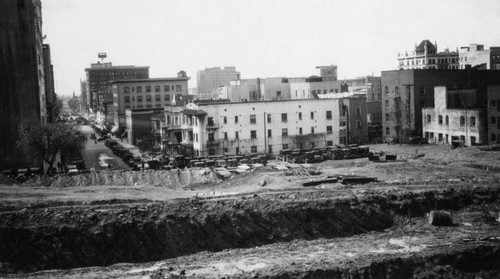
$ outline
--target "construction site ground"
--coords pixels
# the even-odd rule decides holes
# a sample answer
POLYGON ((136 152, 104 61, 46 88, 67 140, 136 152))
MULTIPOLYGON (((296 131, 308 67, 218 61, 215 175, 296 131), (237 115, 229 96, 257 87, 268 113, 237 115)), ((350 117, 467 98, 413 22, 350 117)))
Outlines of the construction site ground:
POLYGON ((193 169, 169 171, 109 171, 51 178, 38 178, 19 185, 3 176, 0 180, 0 277, 15 278, 421 278, 500 278, 500 152, 483 147, 452 148, 444 145, 383 145, 370 145, 371 150, 397 155, 397 161, 371 162, 366 158, 321 162, 306 168, 279 161, 270 161, 267 166, 223 180, 210 169, 193 169), (361 175, 378 178, 378 182, 360 185, 346 185, 335 183, 304 187, 302 183, 340 175, 361 175), (453 226, 434 226, 429 224, 427 214, 434 209, 452 212, 453 226), (286 171, 276 170, 277 164, 292 167, 286 171))

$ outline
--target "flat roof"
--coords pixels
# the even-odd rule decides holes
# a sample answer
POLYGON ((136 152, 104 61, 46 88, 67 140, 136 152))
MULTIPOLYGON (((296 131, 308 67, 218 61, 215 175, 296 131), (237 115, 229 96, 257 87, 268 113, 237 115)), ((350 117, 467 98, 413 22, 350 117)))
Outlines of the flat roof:
POLYGON ((231 104, 242 104, 263 103, 267 103, 267 102, 271 103, 276 102, 280 103, 285 102, 289 102, 310 101, 329 101, 333 100, 350 99, 362 99, 359 95, 363 95, 361 94, 356 94, 356 96, 350 96, 339 98, 322 98, 316 99, 312 98, 306 99, 300 99, 278 100, 265 100, 251 101, 243 102, 245 101, 235 102, 216 102, 216 101, 209 103, 198 103, 197 104, 196 99, 192 101, 195 103, 199 106, 217 105, 226 104, 224 105, 231 104))
POLYGON ((129 69, 148 69, 151 67, 149 66, 137 66, 129 65, 126 65, 122 66, 113 66, 97 67, 85 68, 85 71, 92 71, 97 70, 95 71, 106 70, 110 70, 129 69))
POLYGON ((156 78, 140 79, 136 79, 118 80, 114 80, 110 82, 112 83, 139 83, 158 82, 162 82, 181 81, 186 81, 190 79, 190 77, 167 77, 165 78, 156 78))

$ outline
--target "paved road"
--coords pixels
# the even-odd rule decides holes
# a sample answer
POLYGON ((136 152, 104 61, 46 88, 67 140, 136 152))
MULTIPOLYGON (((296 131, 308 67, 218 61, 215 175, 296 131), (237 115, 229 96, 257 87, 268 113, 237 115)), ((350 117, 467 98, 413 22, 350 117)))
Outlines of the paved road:
POLYGON ((130 168, 123 162, 121 158, 113 154, 109 148, 105 146, 103 141, 95 143, 95 141, 90 139, 90 135, 96 132, 88 125, 82 125, 78 128, 85 134, 88 140, 86 141, 82 155, 88 170, 94 169, 97 170, 104 170, 108 169, 108 164, 111 164, 111 170, 130 170, 130 168))

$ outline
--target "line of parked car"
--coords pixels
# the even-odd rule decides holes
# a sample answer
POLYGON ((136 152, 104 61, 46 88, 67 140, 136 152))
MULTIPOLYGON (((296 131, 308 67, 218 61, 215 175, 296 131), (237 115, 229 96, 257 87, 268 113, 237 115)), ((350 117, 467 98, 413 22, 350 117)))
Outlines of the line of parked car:
POLYGON ((40 169, 42 168, 36 167, 27 167, 29 168, 9 169, 2 170, 2 174, 6 176, 16 180, 20 182, 24 182, 36 176, 43 174, 43 170, 40 169))
POLYGON ((284 161, 292 163, 314 163, 321 162, 327 160, 334 160, 349 159, 360 158, 369 156, 369 147, 365 146, 359 146, 355 144, 352 144, 347 146, 343 145, 339 145, 328 147, 324 147, 309 149, 301 149, 291 150, 289 149, 281 150, 278 156, 278 159, 284 161))

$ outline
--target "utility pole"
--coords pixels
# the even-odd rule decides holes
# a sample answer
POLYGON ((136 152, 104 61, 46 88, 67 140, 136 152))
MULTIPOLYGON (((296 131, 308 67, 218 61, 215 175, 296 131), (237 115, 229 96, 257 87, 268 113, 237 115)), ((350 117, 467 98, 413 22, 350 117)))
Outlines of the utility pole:
POLYGON ((267 143, 267 139, 266 122, 266 114, 264 111, 263 115, 264 119, 263 117, 264 127, 264 134, 263 132, 264 138, 264 153, 268 154, 267 143))

